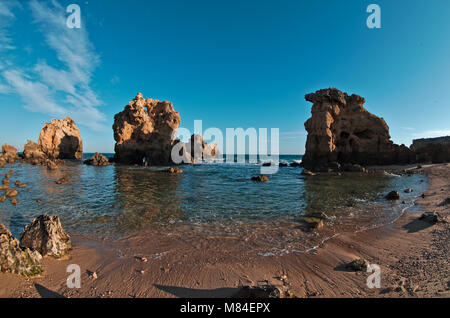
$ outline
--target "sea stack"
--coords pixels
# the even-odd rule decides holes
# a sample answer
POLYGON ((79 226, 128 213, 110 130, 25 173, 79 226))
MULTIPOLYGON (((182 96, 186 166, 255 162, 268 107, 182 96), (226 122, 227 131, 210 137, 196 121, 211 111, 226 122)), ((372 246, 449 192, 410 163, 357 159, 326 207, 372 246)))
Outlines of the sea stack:
POLYGON ((305 122, 305 128, 308 133, 305 154, 302 160, 302 165, 306 168, 313 171, 326 171, 338 167, 342 164, 358 164, 363 166, 372 165, 405 164, 415 161, 415 155, 407 146, 394 144, 390 139, 389 128, 384 119, 376 116, 367 111, 363 106, 365 102, 364 98, 354 94, 350 96, 334 88, 320 90, 305 96, 306 100, 313 103, 312 110, 312 117, 305 122))
POLYGON ((145 100, 140 92, 135 98, 126 105, 123 111, 115 115, 113 127, 115 143, 115 154, 114 161, 118 163, 131 164, 162 165, 167 165, 172 164, 171 155, 172 146, 178 141, 174 139, 177 129, 180 124, 180 116, 178 112, 175 112, 173 105, 167 101, 160 101, 148 98, 145 100))
MULTIPOLYGON (((52 119, 49 123, 45 123, 40 133, 38 144, 39 148, 45 155, 47 157, 51 159, 82 159, 83 150, 82 141, 79 130, 72 119, 69 116, 64 119, 52 119)), ((32 143, 27 146, 33 150, 34 146, 32 143)), ((37 156, 38 154, 34 148, 34 152, 37 156)))

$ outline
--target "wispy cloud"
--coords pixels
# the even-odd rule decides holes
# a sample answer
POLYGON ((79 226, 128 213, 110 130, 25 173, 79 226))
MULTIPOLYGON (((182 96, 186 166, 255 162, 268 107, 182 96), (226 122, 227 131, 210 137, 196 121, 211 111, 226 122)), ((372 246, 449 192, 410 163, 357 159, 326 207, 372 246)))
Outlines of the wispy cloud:
POLYGON ((15 15, 13 12, 14 8, 21 7, 21 3, 16 0, 2 0, 0 3, 0 52, 5 51, 12 50, 16 48, 12 45, 12 38, 8 30, 8 28, 13 20, 15 19, 15 15))
POLYGON ((93 73, 100 63, 99 59, 84 27, 80 29, 71 29, 66 26, 66 20, 65 9, 57 1, 45 2, 39 2, 35 0, 30 0, 29 5, 33 20, 41 32, 48 47, 54 51, 58 60, 64 67, 56 67, 50 66, 47 60, 40 59, 32 68, 28 69, 15 65, 4 68, 1 74, 13 90, 20 95, 28 110, 45 113, 54 116, 71 116, 76 122, 90 127, 96 130, 104 129, 105 115, 97 109, 103 103, 90 86, 93 73))
POLYGON ((430 138, 446 136, 450 136, 450 130, 446 129, 442 130, 432 130, 426 131, 419 133, 414 133, 412 134, 414 138, 430 138))

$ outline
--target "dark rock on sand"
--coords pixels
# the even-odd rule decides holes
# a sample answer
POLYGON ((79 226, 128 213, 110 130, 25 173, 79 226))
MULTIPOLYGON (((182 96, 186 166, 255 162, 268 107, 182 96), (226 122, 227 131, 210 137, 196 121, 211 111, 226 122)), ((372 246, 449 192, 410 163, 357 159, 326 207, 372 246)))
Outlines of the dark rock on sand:
POLYGON ((311 217, 307 216, 309 217, 304 217, 302 218, 302 222, 303 222, 307 225, 309 230, 317 229, 318 230, 323 228, 324 224, 322 218, 312 217, 311 217))
POLYGON ((400 193, 397 191, 392 191, 390 192, 386 195, 386 199, 389 200, 399 200, 400 198, 400 193))
POLYGON ((0 272, 4 273, 7 272, 22 275, 28 277, 36 276, 42 273, 42 268, 39 262, 42 257, 39 252, 31 250, 27 248, 21 248, 18 240, 12 237, 11 233, 4 225, 0 223, 0 272))
POLYGON ((230 298, 291 298, 295 297, 293 293, 285 286, 265 285, 260 286, 244 286, 234 295, 230 298))
POLYGON ((347 266, 344 266, 348 269, 356 271, 366 271, 368 266, 369 266, 369 262, 367 260, 363 259, 357 259, 345 265, 347 266))
POLYGON ((348 95, 334 88, 320 90, 305 96, 306 100, 312 102, 312 117, 305 122, 305 127, 308 133, 305 154, 302 159, 302 166, 315 172, 317 167, 326 167, 332 162, 357 164, 366 166, 371 165, 403 164, 415 161, 415 155, 408 147, 395 145, 390 139, 389 128, 384 120, 368 112, 363 106, 365 102, 364 98, 357 95, 348 95))
POLYGON ((255 176, 251 178, 252 181, 259 182, 265 182, 269 181, 269 178, 268 177, 263 175, 258 175, 260 176, 255 176))
POLYGON ((92 157, 84 161, 84 164, 88 165, 99 166, 105 166, 110 165, 109 159, 105 156, 96 152, 92 157))
POLYGON ((301 163, 295 162, 296 161, 292 162, 289 164, 289 166, 294 167, 301 167, 302 166, 301 163))
POLYGON ((441 216, 437 213, 433 211, 434 212, 426 212, 421 215, 419 219, 423 221, 427 222, 431 224, 435 224, 441 221, 443 221, 442 220, 441 216))
POLYGON ((286 163, 281 163, 280 161, 279 166, 280 167, 286 167, 289 165, 286 163))
POLYGON ((30 224, 26 226, 21 235, 21 242, 23 246, 40 252, 42 256, 46 256, 46 255, 58 258, 68 253, 72 246, 69 235, 63 229, 59 219, 57 216, 42 215, 34 219, 30 224))

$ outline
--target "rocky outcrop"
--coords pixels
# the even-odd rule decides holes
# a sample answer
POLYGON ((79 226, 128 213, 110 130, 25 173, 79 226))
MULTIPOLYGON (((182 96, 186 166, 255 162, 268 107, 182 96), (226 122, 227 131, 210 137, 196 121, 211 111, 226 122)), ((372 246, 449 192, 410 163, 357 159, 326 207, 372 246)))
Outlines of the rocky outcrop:
POLYGON ((341 164, 346 163, 365 165, 403 164, 415 161, 415 155, 407 146, 394 144, 390 139, 389 128, 384 120, 370 113, 363 107, 365 100, 361 96, 355 95, 350 96, 334 88, 320 90, 305 96, 306 100, 313 103, 312 110, 312 117, 305 122, 305 127, 308 133, 305 155, 302 159, 302 166, 314 171, 328 170, 329 166, 336 167, 337 163, 341 164))
POLYGON ((439 163, 450 162, 450 135, 445 137, 431 138, 420 139, 414 140, 410 148, 415 153, 417 162, 423 162, 439 163))
POLYGON ((38 159, 40 160, 45 158, 46 156, 38 144, 30 140, 28 140, 24 147, 23 156, 23 158, 27 160, 38 159))
POLYGON ((148 98, 145 100, 140 92, 124 109, 123 111, 115 115, 113 127, 115 143, 115 162, 129 164, 164 165, 172 164, 171 152, 173 145, 178 142, 175 139, 176 131, 180 123, 180 116, 178 112, 175 112, 173 105, 167 101, 160 101, 148 98))
POLYGON ((88 165, 99 166, 105 166, 110 165, 109 159, 103 155, 96 152, 92 157, 84 161, 84 164, 88 165))
POLYGON ((64 119, 52 119, 49 123, 45 123, 40 133, 38 144, 41 151, 50 159, 82 159, 83 147, 80 132, 75 123, 69 116, 64 119))
POLYGON ((42 257, 37 251, 32 251, 27 248, 21 248, 18 240, 13 237, 8 229, 4 225, 0 223, 0 272, 7 272, 22 275, 29 277, 35 276, 41 274, 43 270, 39 262, 42 257))
POLYGON ((217 144, 213 143, 208 145, 204 140, 203 136, 197 134, 193 134, 190 139, 190 141, 186 144, 186 148, 189 153, 190 149, 190 157, 192 163, 198 163, 209 159, 216 158, 220 158, 220 153, 217 144))
POLYGON ((2 151, 0 155, 0 166, 2 166, 6 164, 7 163, 15 163, 18 158, 17 150, 16 148, 12 146, 7 144, 3 144, 2 147, 2 151))
POLYGON ((67 253, 72 248, 70 237, 63 229, 58 216, 40 215, 25 227, 21 235, 21 242, 24 247, 27 247, 33 250, 37 250, 43 256, 48 255, 57 258, 59 258, 67 253))

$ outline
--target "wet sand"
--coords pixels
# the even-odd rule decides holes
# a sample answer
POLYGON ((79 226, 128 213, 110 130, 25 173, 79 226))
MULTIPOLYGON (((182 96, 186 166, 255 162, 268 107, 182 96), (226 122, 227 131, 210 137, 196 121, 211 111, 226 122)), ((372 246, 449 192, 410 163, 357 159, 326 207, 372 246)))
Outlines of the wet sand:
MULTIPOLYGON (((0 274, 0 297, 229 297, 235 294, 242 285, 259 285, 270 284, 287 286, 296 297, 450 297, 449 257, 450 229, 449 224, 441 223, 432 226, 418 219, 420 214, 406 212, 393 223, 378 228, 355 233, 345 233, 328 240, 316 249, 308 252, 291 253, 283 255, 262 256, 255 252, 259 237, 245 241, 234 238, 202 237, 194 240, 177 235, 163 236, 157 233, 148 233, 126 237, 118 240, 102 240, 81 236, 72 236, 74 249, 67 259, 59 260, 44 258, 43 263, 45 272, 43 277, 28 279, 13 274, 0 274), (343 265, 357 258, 363 258, 381 267, 381 289, 369 289, 366 284, 368 273, 347 271, 343 265), (67 276, 66 269, 69 264, 79 264, 81 271, 81 289, 69 289, 66 285, 67 276), (97 278, 92 278, 92 272, 96 273, 97 278)), ((448 218, 450 207, 441 204, 450 194, 450 165, 428 165, 419 170, 429 177, 429 187, 424 197, 417 200, 423 211, 435 211, 448 218)), ((406 167, 389 167, 393 169, 403 169, 406 167)))

